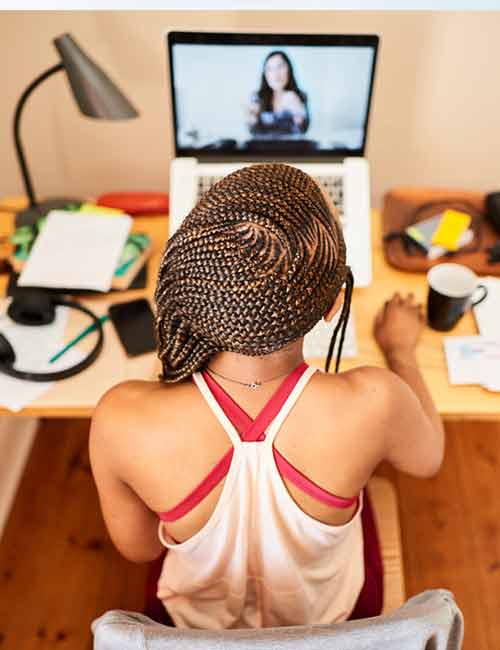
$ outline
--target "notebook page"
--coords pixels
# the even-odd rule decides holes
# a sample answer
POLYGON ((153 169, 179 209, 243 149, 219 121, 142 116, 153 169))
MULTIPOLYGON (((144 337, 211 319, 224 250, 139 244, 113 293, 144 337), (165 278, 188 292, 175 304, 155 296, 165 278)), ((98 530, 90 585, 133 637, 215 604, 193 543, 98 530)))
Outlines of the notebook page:
POLYGON ((480 385, 492 391, 500 391, 500 339, 488 338, 481 336, 446 336, 443 340, 448 372, 449 381, 451 385, 480 385))
POLYGON ((37 237, 18 281, 18 286, 57 288, 88 289, 102 291, 109 291, 115 270, 130 230, 132 220, 128 215, 109 217, 104 215, 63 211, 51 211, 43 228, 37 237))

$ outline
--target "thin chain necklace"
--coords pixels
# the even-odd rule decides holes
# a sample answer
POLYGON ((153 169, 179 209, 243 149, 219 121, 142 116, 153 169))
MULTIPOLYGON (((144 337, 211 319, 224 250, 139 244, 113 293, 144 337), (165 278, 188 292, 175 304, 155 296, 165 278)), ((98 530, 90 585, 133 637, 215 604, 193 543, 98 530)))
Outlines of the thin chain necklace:
POLYGON ((244 382, 227 377, 221 374, 209 367, 207 367, 207 371, 211 374, 215 375, 228 381, 234 383, 247 387, 253 390, 260 388, 263 384, 268 383, 289 374, 288 372, 263 381, 254 381, 250 383, 244 382))

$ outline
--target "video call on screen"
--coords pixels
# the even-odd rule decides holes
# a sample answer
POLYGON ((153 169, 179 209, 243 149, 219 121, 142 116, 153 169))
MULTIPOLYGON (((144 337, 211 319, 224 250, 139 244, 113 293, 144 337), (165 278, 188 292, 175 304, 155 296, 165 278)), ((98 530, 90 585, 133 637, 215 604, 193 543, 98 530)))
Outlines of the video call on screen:
POLYGON ((177 129, 176 133, 178 150, 221 151, 264 151, 289 144, 305 151, 328 152, 338 150, 358 150, 363 147, 368 108, 374 52, 373 48, 360 46, 317 46, 186 44, 178 43, 173 46, 172 53, 177 129))

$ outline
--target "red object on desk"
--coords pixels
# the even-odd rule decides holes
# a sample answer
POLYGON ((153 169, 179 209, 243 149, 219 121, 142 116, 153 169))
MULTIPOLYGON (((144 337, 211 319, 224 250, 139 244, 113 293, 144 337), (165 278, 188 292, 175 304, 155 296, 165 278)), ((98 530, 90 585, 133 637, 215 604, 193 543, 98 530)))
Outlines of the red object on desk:
POLYGON ((169 204, 169 198, 167 193, 155 192, 113 192, 100 195, 97 199, 97 205, 113 208, 118 208, 130 215, 163 215, 168 214, 169 204))

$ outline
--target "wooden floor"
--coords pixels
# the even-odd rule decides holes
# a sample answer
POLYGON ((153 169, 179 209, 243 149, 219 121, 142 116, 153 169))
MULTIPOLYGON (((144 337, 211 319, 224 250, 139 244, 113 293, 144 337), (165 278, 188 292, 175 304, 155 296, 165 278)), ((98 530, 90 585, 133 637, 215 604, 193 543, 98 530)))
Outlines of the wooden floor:
MULTIPOLYGON (((42 423, 0 546, 0 650, 90 649, 92 645, 89 626, 92 619, 110 608, 141 609, 146 568, 128 563, 117 555, 106 535, 90 471, 87 452, 88 420, 59 420, 42 423)), ((483 423, 454 423, 447 426, 447 452, 443 468, 437 477, 427 480, 417 480, 398 474, 388 467, 381 468, 380 473, 390 478, 397 488, 400 510, 407 596, 435 586, 452 589, 465 617, 465 650, 498 650, 500 646, 500 513, 499 477, 500 463, 500 426, 483 423)))

